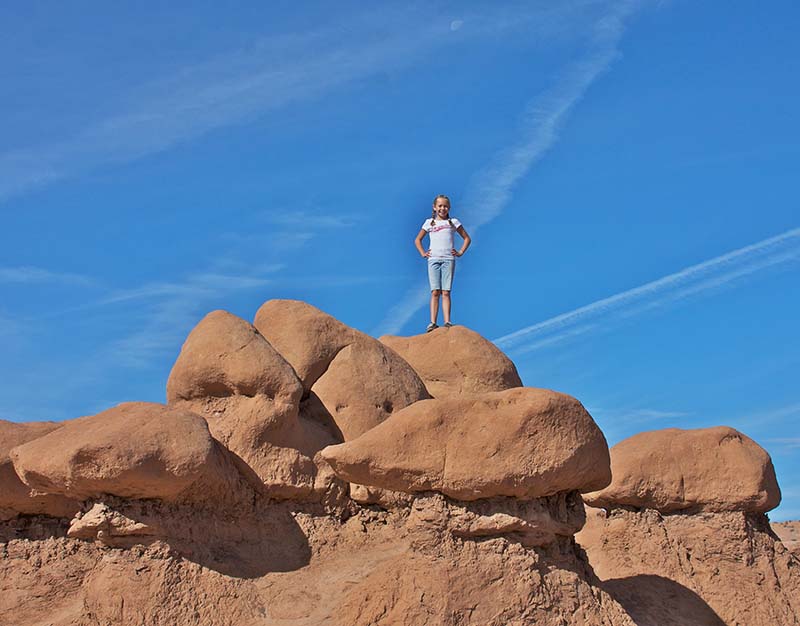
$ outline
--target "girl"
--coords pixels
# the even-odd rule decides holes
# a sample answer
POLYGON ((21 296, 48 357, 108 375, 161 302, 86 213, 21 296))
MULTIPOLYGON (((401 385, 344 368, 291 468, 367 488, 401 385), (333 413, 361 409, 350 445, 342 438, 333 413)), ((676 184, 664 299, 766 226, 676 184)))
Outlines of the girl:
POLYGON ((415 245, 422 257, 428 259, 428 274, 431 292, 430 309, 431 322, 426 329, 427 333, 438 328, 437 321, 439 305, 439 297, 441 294, 444 322, 444 327, 452 327, 450 319, 451 303, 450 294, 455 266, 455 258, 463 255, 470 245, 471 239, 458 219, 449 217, 450 201, 446 195, 439 195, 434 199, 431 219, 424 222, 415 240, 415 245), (460 250, 454 248, 454 232, 458 232, 464 240, 460 250), (430 234, 430 249, 426 252, 422 246, 422 240, 426 234, 430 234))

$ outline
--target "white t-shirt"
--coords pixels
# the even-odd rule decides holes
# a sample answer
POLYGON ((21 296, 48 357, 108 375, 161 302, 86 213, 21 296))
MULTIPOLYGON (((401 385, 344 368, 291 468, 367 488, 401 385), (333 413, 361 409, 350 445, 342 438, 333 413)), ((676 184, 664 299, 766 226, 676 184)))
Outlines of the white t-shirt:
POLYGON ((427 219, 423 224, 421 228, 429 234, 431 256, 428 258, 443 259, 453 259, 452 249, 454 248, 454 232, 461 226, 461 222, 453 217, 450 221, 435 219, 433 225, 431 225, 431 219, 427 219))

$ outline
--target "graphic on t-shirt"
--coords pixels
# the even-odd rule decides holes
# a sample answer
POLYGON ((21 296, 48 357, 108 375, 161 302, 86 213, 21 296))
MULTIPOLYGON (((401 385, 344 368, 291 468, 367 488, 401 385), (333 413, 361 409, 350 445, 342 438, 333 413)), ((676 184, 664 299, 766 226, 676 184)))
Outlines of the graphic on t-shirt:
POLYGON ((430 249, 431 253, 430 258, 439 259, 450 259, 454 258, 452 251, 454 244, 454 233, 461 225, 460 221, 453 217, 451 220, 443 220, 435 219, 433 226, 430 219, 426 220, 422 225, 422 229, 429 233, 430 241, 430 249))

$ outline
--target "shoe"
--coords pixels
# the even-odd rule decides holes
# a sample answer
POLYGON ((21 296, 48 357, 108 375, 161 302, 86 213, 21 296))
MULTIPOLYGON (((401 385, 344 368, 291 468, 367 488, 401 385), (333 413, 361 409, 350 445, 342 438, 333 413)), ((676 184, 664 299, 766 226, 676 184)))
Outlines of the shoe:
POLYGON ((445 328, 449 328, 453 326, 453 324, 449 322, 446 322, 444 325, 445 328))
POLYGON ((436 323, 432 322, 426 327, 426 332, 430 332, 438 328, 438 325, 436 323))

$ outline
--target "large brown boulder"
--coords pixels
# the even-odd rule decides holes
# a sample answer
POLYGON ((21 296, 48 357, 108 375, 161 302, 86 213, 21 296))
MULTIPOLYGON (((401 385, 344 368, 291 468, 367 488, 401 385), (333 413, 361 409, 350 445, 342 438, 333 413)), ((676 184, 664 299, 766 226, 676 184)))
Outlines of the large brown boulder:
POLYGON ((611 508, 618 506, 655 509, 664 513, 684 510, 765 512, 774 508, 780 503, 781 496, 773 465, 767 452, 751 439, 730 427, 721 426, 711 428, 687 430, 669 429, 639 433, 615 445, 611 450, 611 464, 613 479, 609 486, 598 492, 586 494, 584 498, 591 506, 611 508))
POLYGON ((513 362, 492 343, 477 333, 463 326, 454 326, 449 328, 440 328, 429 333, 408 337, 386 335, 381 337, 380 341, 391 348, 410 364, 423 380, 430 394, 437 399, 465 394, 477 394, 494 391, 499 391, 523 386, 513 362))
POLYGON ((11 449, 27 442, 43 436, 59 428, 61 424, 49 422, 16 423, 0 419, 0 519, 7 519, 18 514, 43 514, 55 517, 72 517, 79 508, 78 503, 63 496, 31 492, 30 488, 22 482, 15 471, 9 454, 11 449))
POLYGON ((38 491, 61 495, 78 500, 101 497, 107 494, 128 498, 174 501, 182 500, 196 484, 203 487, 196 495, 201 499, 225 492, 235 481, 236 472, 228 462, 223 451, 212 437, 204 420, 191 412, 153 403, 132 402, 122 404, 96 415, 69 422, 47 434, 12 449, 10 455, 17 473, 25 484, 38 491))
POLYGON ((611 478, 607 445, 604 436, 581 404, 573 397, 543 389, 519 388, 472 397, 429 400, 416 403, 396 413, 386 421, 353 441, 327 448, 320 453, 332 466, 337 476, 346 481, 403 492, 438 491, 455 499, 466 500, 503 496, 531 499, 573 490, 590 491, 607 485, 611 478))
POLYGON ((209 397, 227 397, 235 395, 250 397, 261 395, 271 398, 276 402, 290 405, 297 404, 302 394, 302 387, 295 373, 286 361, 252 325, 228 312, 217 309, 206 315, 189 334, 173 367, 167 383, 167 402, 209 397))
POLYGON ((311 305, 301 301, 274 299, 266 302, 258 309, 254 321, 254 326, 287 361, 291 364, 307 392, 325 371, 332 360, 341 349, 353 343, 362 333, 346 325, 311 305))
POLYGON ((392 413, 420 400, 430 398, 424 385, 417 375, 405 361, 373 339, 365 338, 357 341, 340 350, 327 369, 314 384, 312 391, 329 412, 346 441, 354 439, 387 419, 392 413))
POLYGON ((213 436, 237 456, 244 471, 253 471, 270 495, 280 498, 291 498, 309 495, 313 491, 319 471, 312 458, 323 447, 340 441, 333 432, 322 424, 299 414, 299 406, 303 388, 292 367, 251 324, 225 311, 215 311, 208 314, 190 333, 172 370, 167 385, 167 399, 170 404, 195 412, 205 417, 213 436))
POLYGON ((396 353, 375 339, 343 324, 331 316, 304 302, 288 300, 269 300, 256 313, 255 326, 287 360, 298 374, 311 401, 306 403, 310 414, 323 421, 327 418, 334 422, 344 440, 351 440, 384 421, 392 413, 429 396, 424 384, 412 367, 396 353), (320 408, 326 415, 319 415, 320 408))

